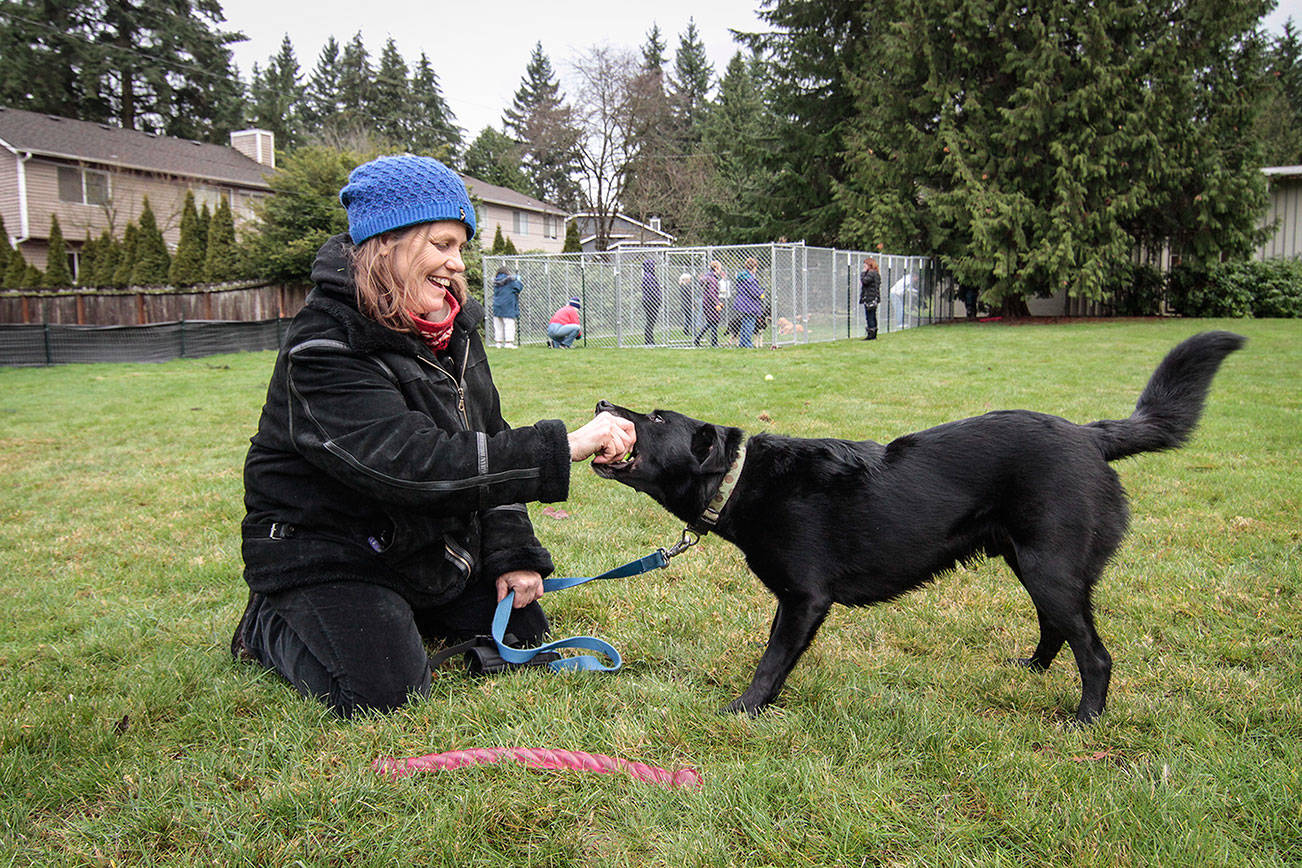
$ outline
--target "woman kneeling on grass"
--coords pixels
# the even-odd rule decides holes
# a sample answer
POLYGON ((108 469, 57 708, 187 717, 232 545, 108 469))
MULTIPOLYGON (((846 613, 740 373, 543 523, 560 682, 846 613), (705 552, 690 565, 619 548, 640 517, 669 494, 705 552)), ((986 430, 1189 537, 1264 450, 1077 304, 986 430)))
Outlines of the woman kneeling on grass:
POLYGON ((339 196, 348 213, 349 233, 331 238, 319 251, 311 273, 315 287, 289 329, 273 371, 264 408, 245 463, 244 576, 251 589, 249 603, 232 640, 232 654, 278 671, 303 694, 318 697, 341 715, 400 707, 412 693, 428 695, 431 674, 423 639, 455 642, 488 633, 494 609, 508 591, 516 592, 507 640, 523 646, 538 644, 549 628, 540 605, 542 578, 554 569, 548 552, 535 537, 524 502, 565 500, 571 461, 612 461, 631 450, 635 437, 631 423, 604 413, 572 433, 554 419, 513 430, 505 423, 477 327, 484 309, 466 293, 460 249, 475 233, 475 213, 460 177, 436 160, 408 155, 376 159, 355 169, 339 196))

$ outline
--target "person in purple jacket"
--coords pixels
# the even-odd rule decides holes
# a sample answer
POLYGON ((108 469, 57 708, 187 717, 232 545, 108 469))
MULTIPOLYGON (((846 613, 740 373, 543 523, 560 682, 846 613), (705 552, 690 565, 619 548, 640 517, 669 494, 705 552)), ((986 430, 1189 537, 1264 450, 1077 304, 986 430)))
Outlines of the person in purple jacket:
POLYGON ((721 317, 722 307, 719 282, 723 274, 722 264, 715 259, 699 279, 702 290, 702 303, 703 325, 695 337, 694 344, 699 347, 702 338, 707 330, 711 332, 711 346, 718 346, 718 327, 721 317))
POLYGON ((745 267, 736 276, 736 292, 732 304, 733 310, 739 315, 740 323, 738 346, 746 348, 754 347, 753 338, 758 318, 763 312, 763 292, 755 273, 758 269, 757 259, 750 257, 746 260, 745 267))

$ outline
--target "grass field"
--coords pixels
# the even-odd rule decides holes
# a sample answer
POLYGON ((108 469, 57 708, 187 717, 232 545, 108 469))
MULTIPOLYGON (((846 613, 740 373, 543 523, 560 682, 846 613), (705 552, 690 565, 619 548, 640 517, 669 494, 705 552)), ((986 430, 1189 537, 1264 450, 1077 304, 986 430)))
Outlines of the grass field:
MULTIPOLYGON (((1032 605, 1002 561, 976 564, 886 607, 835 610, 790 679, 779 707, 755 720, 716 713, 746 685, 766 634, 773 601, 728 544, 712 537, 656 574, 547 596, 556 634, 594 633, 619 647, 627 665, 618 675, 521 673, 473 681, 451 667, 437 671, 431 696, 391 715, 339 722, 274 676, 229 661, 226 646, 245 599, 238 545, 242 462, 274 356, 254 353, 166 363, 0 370, 0 601, 0 865, 893 865, 1302 865, 1302 322, 1173 320, 1021 326, 961 324, 781 351, 490 351, 508 420, 583 422, 601 397, 644 410, 658 405, 749 430, 879 440, 989 409, 1024 407, 1083 421, 1124 417, 1161 356, 1182 337, 1207 328, 1232 328, 1250 337, 1217 376, 1201 428, 1186 449, 1116 464, 1132 498, 1132 532, 1095 594, 1098 628, 1116 662, 1107 714, 1084 732, 1066 726, 1080 693, 1068 653, 1044 676, 1000 663, 1030 650, 1037 636, 1032 605), (369 770, 373 759, 488 746, 562 747, 702 772, 700 790, 665 790, 622 776, 484 766, 390 781, 369 770)), ((676 541, 681 526, 646 498, 575 465, 565 518, 530 510, 563 575, 590 575, 676 541)))

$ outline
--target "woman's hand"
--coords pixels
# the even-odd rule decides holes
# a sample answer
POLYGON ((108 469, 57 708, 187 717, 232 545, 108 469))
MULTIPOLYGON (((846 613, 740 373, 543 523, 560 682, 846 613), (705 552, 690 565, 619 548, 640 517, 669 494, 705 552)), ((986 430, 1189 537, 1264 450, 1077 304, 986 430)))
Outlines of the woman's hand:
POLYGON ((540 598, 543 594, 543 583, 541 575, 536 571, 518 570, 505 573, 496 580, 497 600, 499 604, 511 590, 515 592, 512 608, 519 609, 540 598))
POLYGON ((632 422, 607 412, 596 415, 589 423, 568 434, 572 462, 581 461, 594 456, 595 463, 607 463, 618 460, 628 453, 636 443, 636 432, 632 422))

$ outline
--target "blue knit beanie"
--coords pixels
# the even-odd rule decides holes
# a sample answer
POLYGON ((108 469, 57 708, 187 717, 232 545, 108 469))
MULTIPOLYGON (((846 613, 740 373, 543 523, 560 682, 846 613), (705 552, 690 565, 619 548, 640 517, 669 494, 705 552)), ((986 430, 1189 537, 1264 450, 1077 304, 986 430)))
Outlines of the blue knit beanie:
POLYGON ((338 196, 348 215, 350 236, 355 244, 386 231, 441 220, 457 220, 466 225, 468 240, 474 236, 476 229, 475 211, 460 176, 434 158, 408 155, 382 157, 355 168, 338 196))

